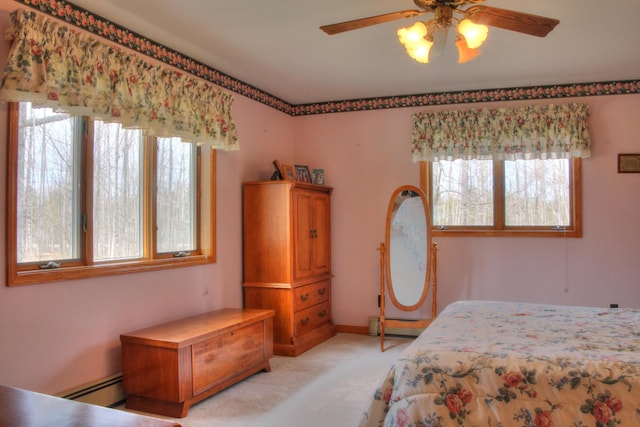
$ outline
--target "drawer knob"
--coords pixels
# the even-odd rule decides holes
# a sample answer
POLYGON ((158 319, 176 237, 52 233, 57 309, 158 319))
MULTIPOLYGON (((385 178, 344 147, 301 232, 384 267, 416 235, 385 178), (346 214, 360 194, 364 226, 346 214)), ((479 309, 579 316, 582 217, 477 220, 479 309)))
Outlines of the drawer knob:
POLYGON ((306 319, 301 319, 301 323, 303 326, 308 324, 310 322, 310 318, 308 317, 304 318, 306 319))
POLYGON ((322 288, 318 290, 319 295, 325 295, 327 292, 327 288, 322 288))
POLYGON ((322 311, 318 313, 319 317, 323 318, 327 316, 327 310, 322 310, 322 311))
POLYGON ((300 295, 301 302, 302 301, 307 301, 309 298, 309 293, 304 294, 300 295))

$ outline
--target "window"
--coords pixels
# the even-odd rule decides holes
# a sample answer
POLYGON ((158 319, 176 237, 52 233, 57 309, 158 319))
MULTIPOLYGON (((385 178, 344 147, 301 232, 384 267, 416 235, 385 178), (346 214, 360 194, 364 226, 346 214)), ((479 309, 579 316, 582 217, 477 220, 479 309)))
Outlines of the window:
POLYGON ((197 222, 197 200, 196 196, 197 184, 196 145, 183 143, 177 138, 163 140, 163 144, 158 144, 157 155, 157 240, 157 249, 159 253, 188 252, 196 250, 197 244, 196 226, 197 222))
POLYGON ((434 230, 434 235, 457 234, 482 235, 511 235, 581 237, 581 182, 580 177, 581 159, 535 159, 506 161, 488 160, 459 160, 430 162, 430 184, 429 189, 434 230))
POLYGON ((18 103, 10 106, 8 215, 8 284, 16 285, 176 267, 215 262, 213 227, 208 225, 215 218, 214 199, 215 151, 202 149, 174 138, 155 138, 143 136, 140 130, 123 128, 120 124, 103 122, 85 117, 71 117, 46 108, 33 109, 29 103, 18 103))
POLYGON ((502 235, 581 237, 581 159, 590 157, 591 146, 587 122, 590 109, 587 104, 567 103, 569 104, 527 105, 512 108, 444 110, 413 114, 412 152, 414 161, 421 161, 421 184, 429 194, 433 214, 434 234, 502 235), (427 162, 430 167, 427 174, 427 162))

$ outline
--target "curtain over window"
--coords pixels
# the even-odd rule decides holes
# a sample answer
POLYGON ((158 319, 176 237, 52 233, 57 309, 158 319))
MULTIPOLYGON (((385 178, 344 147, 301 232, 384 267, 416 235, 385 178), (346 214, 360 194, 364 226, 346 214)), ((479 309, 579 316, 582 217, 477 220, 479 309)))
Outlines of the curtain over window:
POLYGON ((150 135, 181 138, 185 142, 209 145, 217 149, 234 150, 239 148, 237 132, 231 113, 233 96, 205 81, 166 66, 154 64, 141 55, 100 41, 91 35, 35 12, 18 9, 12 13, 13 26, 10 33, 12 43, 0 90, 0 101, 30 101, 35 105, 79 115, 88 115, 104 121, 122 123, 124 127, 140 128, 150 135))
POLYGON ((465 160, 516 160, 525 159, 585 158, 590 156, 590 141, 588 133, 587 120, 589 113, 589 105, 572 103, 564 105, 529 106, 513 108, 440 111, 413 114, 412 152, 414 161, 465 160))

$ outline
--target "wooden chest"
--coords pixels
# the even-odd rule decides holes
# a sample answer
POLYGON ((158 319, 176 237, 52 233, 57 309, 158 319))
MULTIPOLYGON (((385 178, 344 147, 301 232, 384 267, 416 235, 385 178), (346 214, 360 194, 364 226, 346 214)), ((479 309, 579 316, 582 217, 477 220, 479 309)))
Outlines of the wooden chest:
POLYGON ((233 384, 261 370, 270 371, 269 361, 273 353, 273 311, 257 309, 235 309, 227 308, 121 335, 123 380, 123 388, 127 396, 126 408, 180 418, 186 416, 190 406, 233 384))

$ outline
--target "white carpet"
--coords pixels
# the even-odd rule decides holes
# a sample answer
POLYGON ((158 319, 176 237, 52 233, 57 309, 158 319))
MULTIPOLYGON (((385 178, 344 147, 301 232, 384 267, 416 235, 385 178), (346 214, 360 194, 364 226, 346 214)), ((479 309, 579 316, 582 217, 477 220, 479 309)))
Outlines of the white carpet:
POLYGON ((411 340, 403 338, 387 337, 385 341, 386 352, 381 353, 379 337, 342 333, 297 357, 274 356, 271 360, 272 372, 261 372, 193 406, 186 417, 175 420, 186 427, 284 427, 294 426, 315 427, 350 427, 356 425, 365 406, 376 386, 396 358, 411 340))

